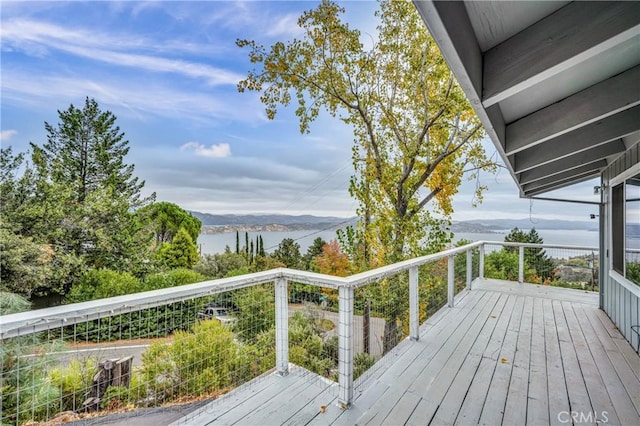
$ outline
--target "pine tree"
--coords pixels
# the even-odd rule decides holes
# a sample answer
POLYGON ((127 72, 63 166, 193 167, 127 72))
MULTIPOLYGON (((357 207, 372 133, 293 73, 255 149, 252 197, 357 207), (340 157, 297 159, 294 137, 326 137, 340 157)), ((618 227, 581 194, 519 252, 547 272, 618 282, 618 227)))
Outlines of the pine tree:
POLYGON ((236 230, 236 246, 235 253, 238 254, 240 253, 239 236, 239 232, 240 231, 236 230))
POLYGON ((41 148, 45 161, 50 167, 57 163, 56 169, 51 169, 53 180, 70 186, 73 190, 78 201, 82 203, 89 194, 106 187, 113 187, 114 193, 126 198, 132 207, 139 207, 150 200, 142 198, 141 193, 144 183, 134 176, 134 165, 125 164, 124 159, 129 151, 129 142, 116 124, 116 116, 109 111, 102 111, 95 100, 86 98, 84 106, 81 110, 72 105, 65 111, 58 111, 60 122, 55 126, 45 122, 47 141, 41 148))

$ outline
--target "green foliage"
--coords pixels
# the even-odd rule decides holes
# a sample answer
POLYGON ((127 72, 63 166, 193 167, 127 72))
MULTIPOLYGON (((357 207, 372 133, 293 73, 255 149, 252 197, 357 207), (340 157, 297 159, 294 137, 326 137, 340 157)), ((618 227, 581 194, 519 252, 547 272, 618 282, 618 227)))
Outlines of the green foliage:
POLYGON ((116 117, 109 111, 102 111, 95 100, 86 98, 82 110, 71 105, 66 111, 58 111, 60 121, 56 127, 46 122, 47 142, 40 148, 49 167, 57 162, 61 168, 52 171, 52 178, 71 187, 78 201, 83 202, 89 194, 105 187, 112 187, 115 194, 123 196, 134 207, 143 204, 140 193, 145 183, 133 176, 134 166, 125 164, 123 159, 129 152, 128 142, 116 124, 116 117))
POLYGON ((640 262, 627 262, 626 265, 626 278, 638 285, 640 285, 640 262))
POLYGON ((136 214, 144 224, 146 228, 153 232, 155 244, 159 246, 164 243, 171 243, 178 232, 182 228, 188 233, 193 241, 197 241, 202 226, 201 221, 194 216, 177 205, 169 202, 156 202, 138 210, 136 214))
POLYGON ((323 247, 328 243, 320 237, 316 237, 311 246, 307 250, 305 254, 302 259, 302 263, 301 267, 305 270, 312 270, 312 263, 316 257, 323 253, 323 247))
POLYGON ((517 281, 519 274, 519 256, 517 251, 499 250, 485 255, 485 269, 484 273, 485 277, 499 279, 517 281))
POLYGON ((194 270, 211 279, 228 277, 229 272, 235 270, 248 267, 248 264, 244 255, 239 253, 226 252, 224 253, 218 253, 211 255, 205 254, 193 268, 194 270))
MULTIPOLYGON (((526 268, 534 270, 534 274, 544 279, 552 278, 553 274, 554 264, 542 248, 524 248, 524 257, 526 268)), ((542 238, 533 227, 528 233, 520 230, 516 227, 509 232, 505 237, 505 242, 516 242, 538 244, 543 244, 544 242, 542 238)), ((505 247, 504 250, 514 252, 518 252, 518 248, 510 247, 505 247)))
POLYGON ((68 366, 55 368, 48 372, 48 381, 59 390, 60 398, 60 411, 77 411, 84 407, 82 405, 85 400, 85 394, 92 384, 94 375, 97 370, 97 361, 91 358, 81 361, 77 359, 72 359, 68 366))
POLYGON ((188 284, 204 281, 207 278, 202 274, 196 271, 184 268, 179 268, 168 271, 153 274, 146 277, 143 281, 142 285, 143 291, 147 291, 178 286, 188 284))
POLYGON ((172 343, 154 343, 142 356, 143 365, 141 371, 148 386, 148 393, 159 401, 185 395, 199 395, 223 392, 248 380, 267 370, 270 366, 262 365, 254 349, 236 341, 234 334, 217 320, 205 320, 195 324, 192 332, 176 332, 172 343))
POLYGON ((128 142, 116 124, 116 118, 110 111, 102 111, 95 100, 87 98, 82 109, 71 105, 66 111, 58 111, 59 122, 54 125, 45 122, 46 141, 43 145, 31 144, 30 163, 22 164, 27 153, 13 154, 10 148, 2 150, 0 165, 0 180, 3 252, 9 253, 3 266, 3 285, 27 295, 33 293, 65 293, 89 269, 110 269, 137 273, 148 257, 148 234, 133 211, 149 202, 154 196, 143 198, 140 193, 145 183, 133 176, 134 166, 124 163, 128 151, 128 142))
POLYGON ((290 238, 284 238, 280 243, 272 255, 274 259, 282 263, 289 268, 298 268, 301 262, 302 258, 300 251, 300 245, 290 238))
POLYGON ((190 268, 198 261, 199 257, 196 244, 189 234, 184 228, 180 228, 171 243, 163 243, 159 248, 156 255, 158 262, 168 268, 190 268))
POLYGON ((4 291, 0 291, 0 315, 6 315, 30 310, 31 303, 25 298, 17 294, 12 293, 4 291))
POLYGON ((375 364, 376 361, 374 356, 364 353, 359 353, 354 356, 354 369, 353 376, 354 380, 359 377, 375 364))
POLYGON ((236 291, 233 296, 233 303, 236 307, 236 321, 233 325, 233 329, 242 340, 246 342, 253 342, 260 333, 269 329, 275 325, 275 314, 274 291, 272 286, 264 285, 247 288, 236 291))
MULTIPOLYGON (((204 299, 198 298, 134 312, 112 316, 106 319, 85 322, 69 327, 64 328, 61 337, 97 342, 141 338, 164 337, 176 330, 187 329, 196 321, 198 312, 205 303, 204 299)), ((148 276, 145 281, 141 281, 130 274, 107 270, 93 270, 88 272, 78 284, 74 286, 65 301, 69 303, 73 303, 164 288, 193 283, 202 281, 204 277, 196 272, 183 269, 177 269, 171 271, 148 276)))
MULTIPOLYGON (((478 120, 411 2, 382 1, 377 15, 380 19, 379 34, 372 47, 364 47, 359 30, 351 29, 341 17, 345 10, 335 2, 324 0, 315 9, 306 12, 298 19, 303 35, 288 43, 278 42, 267 48, 254 41, 238 40, 238 46, 249 49, 249 59, 256 66, 238 86, 239 91, 259 91, 269 119, 274 118, 279 107, 295 103, 301 132, 308 133, 311 124, 323 110, 353 128, 355 137, 353 156, 355 174, 351 181, 350 192, 359 202, 358 240, 367 254, 365 264, 382 265, 418 253, 427 228, 439 226, 437 215, 426 214, 424 207, 430 205, 445 217, 452 213, 451 200, 467 171, 471 171, 470 178, 475 178, 478 170, 494 170, 494 164, 486 158, 481 143, 482 131, 478 120)), ((476 201, 480 201, 483 185, 477 185, 476 201)))
POLYGON ((65 299, 66 303, 75 303, 129 294, 139 292, 143 290, 142 283, 137 278, 126 272, 119 272, 106 269, 91 270, 86 273, 78 283, 73 286, 65 299))

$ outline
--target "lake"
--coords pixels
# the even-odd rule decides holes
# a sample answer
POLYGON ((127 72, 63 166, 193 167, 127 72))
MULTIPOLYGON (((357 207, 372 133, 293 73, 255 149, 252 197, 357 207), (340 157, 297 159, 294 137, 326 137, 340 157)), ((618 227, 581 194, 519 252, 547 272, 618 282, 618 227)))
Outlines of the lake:
MULTIPOLYGON (((300 246, 300 250, 303 255, 312 244, 314 239, 319 237, 328 242, 333 239, 337 239, 336 231, 297 231, 275 232, 249 232, 249 239, 255 241, 256 235, 262 235, 264 246, 266 252, 273 252, 284 238, 293 238, 300 246)), ((557 244, 593 247, 598 247, 598 232, 582 230, 550 230, 538 229, 537 231, 546 244, 557 244)), ((235 251, 235 232, 219 234, 201 234, 197 240, 202 254, 211 254, 224 252, 226 245, 235 251)), ((463 239, 473 241, 504 241, 504 237, 510 231, 506 230, 498 233, 455 233, 454 242, 463 239)), ((244 233, 240 232, 240 244, 244 246, 244 233)))

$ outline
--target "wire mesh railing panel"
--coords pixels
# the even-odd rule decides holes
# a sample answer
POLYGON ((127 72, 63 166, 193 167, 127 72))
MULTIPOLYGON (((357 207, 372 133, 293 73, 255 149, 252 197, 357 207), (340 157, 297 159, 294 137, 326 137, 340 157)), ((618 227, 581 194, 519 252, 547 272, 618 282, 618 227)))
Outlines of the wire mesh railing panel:
POLYGON ((338 378, 338 339, 339 305, 337 289, 293 282, 288 282, 289 300, 288 310, 289 314, 288 330, 289 344, 289 362, 301 367, 306 370, 296 370, 298 374, 307 371, 316 374, 306 374, 311 383, 324 387, 336 382, 338 378))
POLYGON ((525 282, 541 283, 547 285, 593 291, 598 291, 599 285, 599 250, 594 250, 547 247, 545 248, 525 248, 524 256, 526 267, 525 282))
POLYGON ((2 425, 51 420, 60 414, 72 412, 81 417, 172 403, 181 403, 216 397, 272 369, 275 365, 274 310, 274 285, 261 285, 210 296, 184 300, 170 300, 158 306, 121 308, 117 314, 103 313, 88 320, 74 318, 74 324, 53 327, 39 332, 22 331, 19 336, 2 339, 0 350, 1 388, 0 418, 2 425))
POLYGON ((359 379, 355 387, 385 364, 379 362, 385 354, 392 350, 409 335, 409 281, 407 272, 402 272, 376 281, 356 290, 354 300, 354 312, 353 325, 354 345, 353 376, 355 380, 359 379))
MULTIPOLYGON (((419 298, 419 323, 422 324, 439 310, 447 304, 448 298, 448 263, 446 258, 421 266, 418 270, 419 272, 418 290, 419 298)), ((464 267, 462 263, 459 264, 464 267)))

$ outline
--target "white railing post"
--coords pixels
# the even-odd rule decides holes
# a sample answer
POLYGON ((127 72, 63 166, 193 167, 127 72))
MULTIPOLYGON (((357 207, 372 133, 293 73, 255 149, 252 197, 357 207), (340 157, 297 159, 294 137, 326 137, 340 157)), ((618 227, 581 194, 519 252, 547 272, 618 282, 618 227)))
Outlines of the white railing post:
POLYGON ((354 294, 353 288, 345 286, 339 286, 339 296, 338 353, 339 361, 338 359, 339 404, 344 410, 351 406, 353 398, 353 365, 354 361, 353 346, 353 316, 354 294))
POLYGON ((287 280, 283 278, 275 280, 275 305, 276 337, 276 368, 278 374, 284 376, 288 374, 288 366, 289 362, 288 357, 288 297, 287 280))
POLYGON ((466 252, 466 286, 468 290, 471 290, 472 276, 472 251, 473 250, 469 249, 466 252))
POLYGON ((484 265, 485 249, 485 245, 481 244, 479 248, 479 279, 484 279, 484 265))
POLYGON ((419 304, 418 281, 418 267, 413 267, 409 269, 409 275, 410 319, 410 339, 415 341, 419 340, 419 304))
POLYGON ((524 246, 519 246, 519 263, 518 278, 518 282, 523 284, 524 280, 524 246))
POLYGON ((449 256, 448 259, 448 307, 454 307, 454 286, 455 282, 454 277, 454 256, 449 256))

